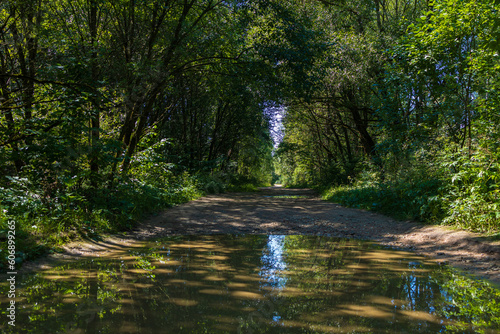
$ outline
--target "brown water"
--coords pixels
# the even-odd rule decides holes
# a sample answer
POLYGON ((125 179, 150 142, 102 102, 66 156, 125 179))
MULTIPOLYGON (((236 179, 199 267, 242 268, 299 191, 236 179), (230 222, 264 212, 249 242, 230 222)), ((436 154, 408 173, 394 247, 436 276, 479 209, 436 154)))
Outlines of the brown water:
MULTIPOLYGON (((462 276, 425 258, 406 252, 392 250, 360 241, 309 236, 254 236, 217 235, 213 236, 188 236, 159 240, 131 250, 119 250, 106 259, 95 259, 71 263, 24 278, 18 285, 16 328, 5 325, 6 314, 2 314, 2 331, 8 333, 331 333, 458 333, 477 332, 498 333, 500 328, 500 292, 487 285, 462 276)), ((6 303, 6 286, 2 284, 2 312, 6 303)))

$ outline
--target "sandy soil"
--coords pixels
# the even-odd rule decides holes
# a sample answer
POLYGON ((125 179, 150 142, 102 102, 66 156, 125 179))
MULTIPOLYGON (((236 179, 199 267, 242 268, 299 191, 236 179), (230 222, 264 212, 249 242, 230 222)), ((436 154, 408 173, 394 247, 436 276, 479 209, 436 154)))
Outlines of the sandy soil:
POLYGON ((399 249, 407 250, 434 258, 439 262, 446 262, 466 272, 488 280, 500 288, 500 242, 487 241, 479 235, 463 231, 453 230, 438 226, 427 226, 408 221, 404 222, 394 220, 382 215, 361 210, 345 208, 339 205, 321 200, 310 190, 269 187, 255 193, 234 193, 208 196, 168 210, 143 222, 133 231, 124 236, 110 236, 99 242, 92 241, 68 244, 65 248, 65 252, 23 266, 23 271, 40 269, 48 265, 55 259, 68 261, 80 256, 107 256, 118 250, 139 245, 143 240, 174 235, 197 234, 281 234, 322 235, 370 240, 399 249))

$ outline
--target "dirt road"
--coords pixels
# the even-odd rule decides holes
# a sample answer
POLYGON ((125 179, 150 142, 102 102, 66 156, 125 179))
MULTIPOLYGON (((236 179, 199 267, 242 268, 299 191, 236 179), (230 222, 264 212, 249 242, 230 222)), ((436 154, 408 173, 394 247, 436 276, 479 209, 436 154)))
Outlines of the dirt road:
POLYGON ((123 247, 136 241, 174 235, 197 234, 283 234, 322 235, 370 240, 383 244, 429 256, 441 262, 447 262, 470 273, 489 280, 500 287, 500 242, 487 242, 478 235, 468 232, 452 230, 437 226, 427 226, 411 222, 396 221, 385 216, 361 210, 345 208, 333 203, 323 201, 317 197, 313 191, 272 187, 263 189, 256 193, 233 193, 218 195, 211 195, 168 210, 147 220, 125 237, 108 238, 103 241, 89 244, 78 243, 66 246, 67 256, 80 255, 106 256, 110 248, 123 247))

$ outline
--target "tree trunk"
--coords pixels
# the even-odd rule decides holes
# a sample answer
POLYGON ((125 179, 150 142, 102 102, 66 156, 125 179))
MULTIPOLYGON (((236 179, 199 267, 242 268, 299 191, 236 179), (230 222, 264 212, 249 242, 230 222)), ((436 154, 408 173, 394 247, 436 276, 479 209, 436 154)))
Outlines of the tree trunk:
MULTIPOLYGON (((91 118, 90 142, 91 146, 90 162, 91 180, 91 184, 93 188, 97 187, 99 183, 98 177, 99 173, 99 163, 98 159, 99 155, 99 142, 100 136, 99 132, 100 128, 100 118, 99 105, 98 101, 94 101, 91 118)), ((96 49, 97 37, 97 0, 90 0, 90 15, 89 19, 91 56, 90 60, 91 72, 91 77, 92 83, 96 83, 98 80, 97 53, 96 49)))

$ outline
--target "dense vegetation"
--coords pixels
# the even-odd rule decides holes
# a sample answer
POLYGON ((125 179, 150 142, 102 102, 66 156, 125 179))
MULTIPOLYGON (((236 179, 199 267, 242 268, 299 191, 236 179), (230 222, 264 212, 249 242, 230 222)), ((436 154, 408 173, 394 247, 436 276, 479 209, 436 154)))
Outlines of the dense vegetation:
POLYGON ((287 185, 315 185, 323 190, 325 198, 351 206, 376 210, 402 218, 444 223, 461 228, 491 233, 500 230, 500 109, 499 52, 500 22, 499 1, 448 0, 420 1, 388 0, 354 1, 323 1, 304 5, 304 12, 309 15, 327 48, 315 61, 314 72, 309 73, 317 79, 308 97, 286 100, 285 135, 276 155, 277 174, 281 174, 281 182, 287 185))
MULTIPOLYGON (((45 246, 77 236, 127 229, 144 215, 207 193, 233 189, 254 189, 257 184, 270 184, 273 168, 285 185, 315 185, 323 188, 326 197, 343 203, 422 220, 437 220, 475 230, 492 232, 499 229, 500 79, 498 1, 454 0, 419 1, 393 0, 293 1, 236 0, 6 0, 0 4, 0 229, 4 233, 8 221, 16 222, 18 261, 45 250, 45 246), (283 126, 285 135, 273 158, 272 134, 282 106, 286 109, 283 126)), ((1 232, 0 243, 7 242, 1 232)))
POLYGON ((301 80, 312 63, 311 53, 316 49, 314 35, 299 15, 283 5, 266 1, 162 0, 10 0, 0 3, 0 199, 1 241, 4 250, 7 221, 16 221, 17 261, 45 250, 47 246, 81 235, 95 236, 98 232, 123 230, 131 227, 143 215, 192 199, 204 193, 233 189, 253 189, 257 185, 271 183, 272 147, 269 124, 272 115, 267 111, 282 92, 292 93, 308 80, 301 80))

